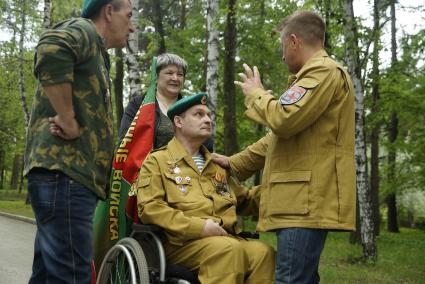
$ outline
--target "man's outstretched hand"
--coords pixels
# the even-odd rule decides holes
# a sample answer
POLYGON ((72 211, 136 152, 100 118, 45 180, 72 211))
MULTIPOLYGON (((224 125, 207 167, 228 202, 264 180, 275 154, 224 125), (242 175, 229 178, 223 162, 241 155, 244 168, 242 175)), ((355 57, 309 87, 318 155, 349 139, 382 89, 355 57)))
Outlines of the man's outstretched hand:
POLYGON ((226 169, 229 169, 230 167, 230 160, 227 156, 215 153, 212 153, 212 158, 213 162, 217 164, 226 169))
POLYGON ((257 67, 255 66, 254 65, 253 70, 246 64, 244 63, 243 65, 245 73, 240 73, 238 74, 241 79, 241 81, 234 81, 235 84, 241 87, 244 94, 246 96, 253 95, 251 94, 255 91, 253 90, 259 89, 264 90, 264 88, 262 84, 260 74, 257 67))

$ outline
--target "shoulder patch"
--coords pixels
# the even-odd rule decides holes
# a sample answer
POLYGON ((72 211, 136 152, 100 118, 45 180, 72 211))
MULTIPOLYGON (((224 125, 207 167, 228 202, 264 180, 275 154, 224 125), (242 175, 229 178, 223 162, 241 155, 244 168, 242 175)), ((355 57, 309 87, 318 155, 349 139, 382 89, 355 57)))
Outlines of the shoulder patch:
POLYGON ((281 105, 290 105, 295 103, 302 99, 304 95, 305 95, 307 91, 305 88, 295 85, 293 85, 281 95, 279 101, 281 105))

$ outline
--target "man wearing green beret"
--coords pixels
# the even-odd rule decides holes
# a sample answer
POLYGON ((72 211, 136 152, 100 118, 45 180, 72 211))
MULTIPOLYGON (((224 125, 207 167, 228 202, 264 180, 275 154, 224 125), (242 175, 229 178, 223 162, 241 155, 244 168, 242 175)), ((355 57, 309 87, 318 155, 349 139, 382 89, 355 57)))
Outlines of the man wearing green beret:
POLYGON ((248 190, 244 188, 224 169, 212 162, 210 152, 201 144, 211 136, 212 121, 210 117, 211 113, 206 104, 208 98, 204 93, 183 98, 172 105, 167 114, 174 124, 175 136, 167 145, 150 153, 144 162, 136 182, 139 217, 144 224, 154 224, 164 229, 166 237, 164 244, 168 262, 181 265, 192 271, 198 271, 198 278, 201 283, 273 283, 274 275, 275 252, 273 248, 260 241, 248 241, 238 236, 240 229, 237 225, 237 215, 258 214, 258 189, 248 190))
POLYGON ((82 12, 83 18, 70 19, 60 23, 43 33, 36 48, 34 70, 39 84, 34 100, 27 135, 24 172, 28 179, 28 190, 37 224, 32 276, 28 283, 91 283, 92 237, 92 219, 98 198, 105 198, 112 156, 113 142, 113 122, 110 92, 111 86, 109 75, 110 64, 107 49, 126 47, 128 36, 134 30, 130 20, 132 7, 129 0, 84 0, 82 12))

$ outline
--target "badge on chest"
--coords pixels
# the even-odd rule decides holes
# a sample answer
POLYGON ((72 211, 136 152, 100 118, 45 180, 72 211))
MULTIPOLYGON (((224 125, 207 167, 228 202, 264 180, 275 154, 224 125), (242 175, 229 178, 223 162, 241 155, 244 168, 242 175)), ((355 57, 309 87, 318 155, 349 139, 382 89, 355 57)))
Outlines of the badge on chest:
POLYGON ((183 193, 187 193, 188 189, 187 188, 188 185, 190 185, 192 180, 190 176, 184 176, 181 174, 182 172, 180 168, 176 163, 168 162, 169 166, 168 170, 177 186, 177 189, 183 193))
POLYGON ((214 186, 217 193, 223 196, 225 196, 230 197, 231 195, 227 181, 225 173, 216 172, 212 179, 212 182, 214 186))

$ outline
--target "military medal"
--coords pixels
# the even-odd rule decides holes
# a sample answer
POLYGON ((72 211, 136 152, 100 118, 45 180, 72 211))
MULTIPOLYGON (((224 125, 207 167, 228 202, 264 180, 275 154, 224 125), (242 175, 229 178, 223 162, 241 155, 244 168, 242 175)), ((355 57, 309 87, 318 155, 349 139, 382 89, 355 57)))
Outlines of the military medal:
POLYGON ((216 188, 216 192, 221 195, 229 197, 231 195, 229 190, 227 182, 226 177, 224 174, 216 172, 216 173, 213 177, 213 183, 216 188))
POLYGON ((188 183, 192 180, 191 179, 189 176, 186 176, 185 179, 188 183))
POLYGON ((183 185, 179 185, 178 188, 182 193, 186 193, 187 191, 186 187, 183 185))
POLYGON ((175 180, 177 184, 181 183, 183 179, 181 178, 183 177, 177 176, 175 179, 175 180))
POLYGON ((181 169, 176 165, 175 166, 173 169, 173 173, 176 174, 180 174, 181 173, 181 169))
POLYGON ((179 168, 175 162, 167 161, 168 166, 169 165, 168 169, 171 174, 177 174, 181 173, 181 169, 179 168))

